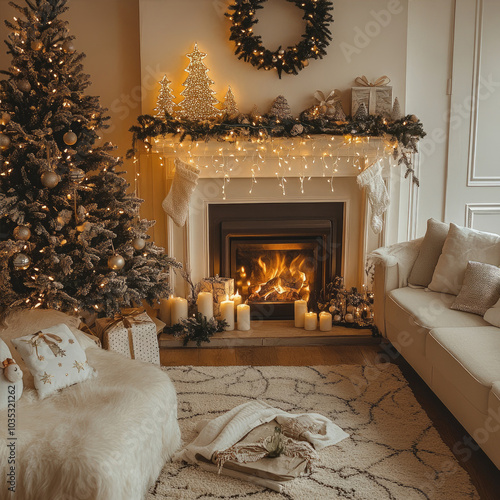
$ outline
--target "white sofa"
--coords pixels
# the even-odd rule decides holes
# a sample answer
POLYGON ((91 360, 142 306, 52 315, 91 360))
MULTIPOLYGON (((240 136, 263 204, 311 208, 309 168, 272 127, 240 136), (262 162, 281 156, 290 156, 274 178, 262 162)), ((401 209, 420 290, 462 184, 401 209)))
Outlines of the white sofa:
MULTIPOLYGON (((496 465, 500 469, 500 329, 488 323, 480 315, 449 309, 457 297, 452 294, 432 291, 427 288, 408 285, 408 279, 421 249, 423 238, 380 249, 372 253, 371 258, 374 265, 375 321, 380 331, 409 363, 448 408, 496 465)), ((467 460, 475 443, 466 440, 456 443, 453 450, 460 458, 467 460)))
POLYGON ((0 329, 0 338, 5 341, 24 373, 24 391, 15 408, 15 488, 15 493, 7 490, 10 453, 6 443, 11 441, 8 435, 7 408, 0 411, 0 498, 7 500, 143 500, 163 467, 180 445, 180 432, 177 420, 176 392, 167 374, 158 367, 151 364, 128 359, 120 354, 102 350, 77 329, 79 320, 56 311, 28 310, 8 319, 7 325, 0 329), (63 389, 41 400, 34 389, 33 378, 10 341, 15 338, 58 324, 65 322, 85 351, 89 365, 97 370, 97 376, 63 389))

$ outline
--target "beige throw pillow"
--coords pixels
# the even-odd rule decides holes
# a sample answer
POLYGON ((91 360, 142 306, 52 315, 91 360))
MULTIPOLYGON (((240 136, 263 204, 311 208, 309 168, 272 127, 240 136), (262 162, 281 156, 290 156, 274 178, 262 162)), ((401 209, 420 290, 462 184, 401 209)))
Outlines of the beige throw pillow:
POLYGON ((427 287, 432 279, 434 271, 440 257, 445 240, 449 231, 449 225, 431 218, 427 222, 427 230, 421 245, 418 256, 411 271, 408 281, 410 284, 427 287))
POLYGON ((466 269, 465 274, 464 281, 460 292, 451 306, 451 309, 477 314, 482 316, 496 303, 500 296, 500 268, 487 264, 476 262, 469 262, 466 269))
POLYGON ((490 233, 482 232, 458 226, 451 222, 449 232, 446 239, 429 287, 433 291, 457 295, 460 291, 464 278, 468 262, 473 261, 489 264, 496 266, 500 266, 500 236, 490 233))
POLYGON ((484 315, 484 320, 493 325, 500 328, 500 297, 496 304, 492 307, 488 309, 484 315))

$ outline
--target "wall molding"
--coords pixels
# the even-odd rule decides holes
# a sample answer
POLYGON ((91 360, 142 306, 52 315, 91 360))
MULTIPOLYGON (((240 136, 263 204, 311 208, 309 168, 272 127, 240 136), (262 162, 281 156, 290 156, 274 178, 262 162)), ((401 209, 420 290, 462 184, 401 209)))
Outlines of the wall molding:
POLYGON ((469 228, 474 229, 474 220, 475 216, 480 215, 500 215, 500 203, 476 203, 472 204, 466 204, 466 226, 469 228))

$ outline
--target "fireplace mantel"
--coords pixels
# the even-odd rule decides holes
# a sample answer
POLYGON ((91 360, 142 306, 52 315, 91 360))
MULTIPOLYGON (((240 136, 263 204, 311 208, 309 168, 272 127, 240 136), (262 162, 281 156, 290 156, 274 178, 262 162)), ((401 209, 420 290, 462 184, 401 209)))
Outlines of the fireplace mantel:
POLYGON ((354 177, 378 159, 386 159, 388 164, 393 164, 394 143, 379 137, 365 137, 314 135, 314 136, 290 138, 271 138, 258 142, 240 141, 201 141, 197 142, 188 140, 181 142, 174 135, 154 140, 151 152, 167 163, 175 157, 195 165, 201 170, 200 178, 236 178, 307 177, 354 177))

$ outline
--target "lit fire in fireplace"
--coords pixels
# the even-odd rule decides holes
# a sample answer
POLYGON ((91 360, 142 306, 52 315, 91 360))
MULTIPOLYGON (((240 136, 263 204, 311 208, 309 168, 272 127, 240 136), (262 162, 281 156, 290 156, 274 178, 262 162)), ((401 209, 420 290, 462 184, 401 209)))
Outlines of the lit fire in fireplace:
MULTIPOLYGON (((313 276, 313 270, 307 259, 304 255, 298 255, 292 258, 285 252, 273 252, 266 255, 259 256, 254 264, 248 282, 248 302, 291 302, 299 299, 308 300, 310 292, 310 281, 313 276)), ((239 271, 241 277, 246 276, 245 268, 241 267, 239 271)))

